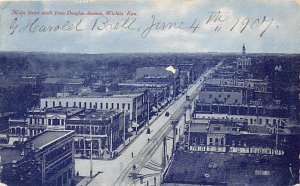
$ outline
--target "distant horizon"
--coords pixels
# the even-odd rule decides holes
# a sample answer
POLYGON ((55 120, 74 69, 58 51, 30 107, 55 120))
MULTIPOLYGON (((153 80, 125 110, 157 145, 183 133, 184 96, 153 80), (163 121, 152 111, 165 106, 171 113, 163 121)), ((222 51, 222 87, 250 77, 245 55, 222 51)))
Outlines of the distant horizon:
MULTIPOLYGON (((44 51, 0 51, 0 53, 24 53, 51 54, 66 54, 85 55, 92 55, 111 54, 227 54, 244 55, 240 52, 120 52, 102 53, 84 53, 66 52, 62 52, 44 51)), ((263 52, 259 53, 251 52, 246 52, 245 55, 254 55, 256 54, 261 55, 265 54, 270 55, 274 54, 274 55, 278 54, 279 55, 300 55, 300 53, 279 53, 263 52)))

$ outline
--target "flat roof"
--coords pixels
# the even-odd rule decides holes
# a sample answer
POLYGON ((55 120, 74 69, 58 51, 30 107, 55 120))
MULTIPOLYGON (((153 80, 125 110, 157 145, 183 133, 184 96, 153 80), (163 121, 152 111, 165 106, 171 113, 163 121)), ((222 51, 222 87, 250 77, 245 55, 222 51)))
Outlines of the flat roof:
POLYGON ((73 95, 62 97, 47 97, 41 98, 41 100, 50 99, 55 99, 59 100, 62 99, 79 98, 132 98, 140 96, 144 94, 143 92, 140 92, 136 93, 132 93, 120 94, 122 93, 114 94, 105 94, 95 93, 84 95, 73 95))
POLYGON ((19 150, 13 147, 2 147, 4 148, 0 148, 0 151, 1 163, 4 164, 10 163, 15 160, 17 161, 21 159, 22 158, 21 153, 23 153, 19 150))
POLYGON ((35 148, 40 148, 48 144, 73 132, 74 131, 64 130, 59 130, 55 131, 49 130, 47 130, 42 133, 36 136, 35 136, 26 142, 34 144, 35 148))
POLYGON ((280 156, 252 155, 246 155, 215 153, 193 152, 180 151, 175 154, 174 159, 170 167, 164 180, 164 183, 198 184, 199 185, 288 185, 291 178, 289 171, 289 161, 286 157, 280 156))

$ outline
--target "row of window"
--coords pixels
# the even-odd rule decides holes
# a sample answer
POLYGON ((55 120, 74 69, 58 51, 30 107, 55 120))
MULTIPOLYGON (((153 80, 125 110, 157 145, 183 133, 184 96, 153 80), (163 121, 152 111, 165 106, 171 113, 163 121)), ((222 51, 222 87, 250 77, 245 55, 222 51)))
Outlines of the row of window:
POLYGON ((64 125, 65 123, 64 119, 48 119, 48 125, 64 125))
MULTIPOLYGON (((10 128, 10 134, 24 135, 28 135, 26 133, 26 128, 22 128, 19 127, 15 128, 10 128)), ((28 133, 29 136, 33 136, 43 132, 45 130, 43 129, 29 129, 28 131, 29 135, 28 133)))
MULTIPOLYGON (((238 119, 242 120, 244 119, 250 124, 263 124, 263 119, 261 118, 256 119, 254 118, 249 118, 251 119, 245 118, 235 118, 231 117, 230 119, 234 120, 232 119, 238 120, 238 119)), ((266 118, 265 121, 265 125, 271 124, 271 120, 273 125, 280 124, 280 119, 270 119, 266 118)), ((225 119, 225 117, 216 117, 218 118, 207 116, 209 117, 202 116, 202 118, 215 119, 225 119)))
POLYGON ((40 124, 44 125, 44 118, 29 118, 29 124, 40 124))
MULTIPOLYGON (((86 126, 88 127, 80 126, 67 126, 66 129, 69 130, 73 130, 77 133, 75 134, 90 134, 90 127, 86 126)), ((107 127, 103 126, 104 127, 96 127, 92 126, 91 129, 91 133, 94 135, 104 135, 108 133, 107 130, 108 130, 107 127)))
MULTIPOLYGON (((111 103, 109 106, 109 103, 105 103, 105 109, 120 109, 121 104, 119 103, 111 103)), ((73 107, 77 107, 78 106, 80 108, 88 108, 87 106, 87 102, 73 102, 73 107)), ((90 109, 98 109, 98 103, 95 103, 89 102, 89 105, 88 105, 90 109)), ((62 106, 62 104, 60 100, 58 103, 58 105, 57 106, 55 101, 52 102, 52 107, 61 106, 62 106)), ((104 109, 104 104, 102 103, 100 103, 99 106, 100 109, 104 109)), ((129 110, 131 109, 131 105, 129 102, 127 105, 127 110, 129 110)), ((65 105, 65 107, 68 107, 72 105, 69 105, 69 102, 66 102, 65 105)), ((125 109, 126 104, 124 103, 122 103, 122 109, 125 109)), ((45 101, 45 106, 47 109, 48 105, 48 101, 45 101)))

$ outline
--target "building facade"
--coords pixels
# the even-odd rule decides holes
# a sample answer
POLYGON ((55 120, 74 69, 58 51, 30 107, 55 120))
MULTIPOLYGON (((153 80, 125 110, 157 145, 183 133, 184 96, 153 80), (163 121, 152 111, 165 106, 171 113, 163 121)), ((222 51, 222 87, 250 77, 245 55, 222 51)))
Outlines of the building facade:
POLYGON ((2 158, 2 164, 3 168, 1 182, 11 185, 55 185, 59 186, 64 185, 71 185, 71 181, 74 175, 75 166, 74 157, 74 141, 75 131, 51 131, 49 130, 35 136, 17 148, 5 148, 1 149, 0 155, 2 158))
POLYGON ((147 97, 145 93, 138 93, 136 94, 121 94, 97 96, 80 96, 58 97, 49 97, 40 99, 40 108, 51 108, 59 106, 69 108, 71 107, 76 108, 94 109, 99 110, 124 110, 130 114, 130 120, 139 121, 136 123, 141 123, 145 118, 147 111, 147 97))

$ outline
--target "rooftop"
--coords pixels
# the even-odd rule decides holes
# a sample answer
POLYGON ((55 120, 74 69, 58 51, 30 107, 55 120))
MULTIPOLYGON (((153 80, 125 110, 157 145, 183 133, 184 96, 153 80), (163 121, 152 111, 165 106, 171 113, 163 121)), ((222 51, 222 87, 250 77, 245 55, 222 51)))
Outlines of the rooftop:
POLYGON ((120 92, 114 93, 97 93, 93 92, 85 95, 72 95, 64 97, 49 97, 41 98, 41 100, 50 99, 58 99, 58 100, 74 98, 74 99, 79 98, 134 98, 143 95, 144 92, 129 92, 124 94, 120 92))
MULTIPOLYGON (((78 115, 83 119, 88 120, 102 120, 109 119, 111 117, 116 115, 122 111, 114 110, 86 110, 86 111, 78 115)), ((69 119, 72 120, 72 118, 69 119)))
POLYGON ((34 144, 35 148, 39 148, 39 149, 46 145, 59 139, 72 133, 74 131, 63 130, 55 131, 47 130, 42 133, 33 137, 29 140, 28 139, 27 143, 31 143, 34 144))
POLYGON ((46 79, 42 82, 45 84, 82 84, 84 83, 84 79, 82 78, 44 78, 46 79))
POLYGON ((15 160, 17 161, 21 159, 22 158, 21 153, 21 151, 15 148, 11 147, 2 147, 4 148, 0 148, 0 151, 1 163, 4 164, 10 163, 15 160))
POLYGON ((197 184, 206 185, 288 185, 291 177, 289 173, 289 164, 287 159, 280 156, 247 155, 237 155, 218 153, 199 153, 177 152, 166 176, 164 180, 165 183, 197 184))

